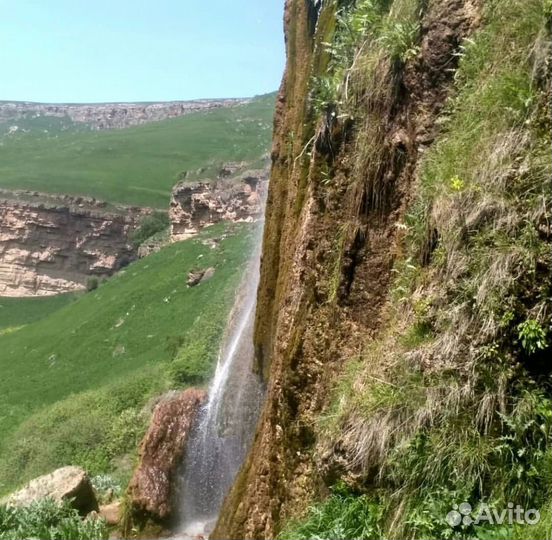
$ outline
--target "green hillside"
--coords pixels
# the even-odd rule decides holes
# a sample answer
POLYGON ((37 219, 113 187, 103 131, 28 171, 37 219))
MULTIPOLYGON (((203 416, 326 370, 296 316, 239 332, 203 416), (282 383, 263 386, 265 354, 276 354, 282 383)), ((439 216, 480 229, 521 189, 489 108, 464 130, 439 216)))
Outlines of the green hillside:
POLYGON ((48 123, 49 131, 35 130, 0 136, 0 188, 22 189, 93 196, 103 200, 132 205, 167 208, 170 192, 180 173, 188 170, 193 178, 194 174, 212 175, 223 161, 255 161, 268 151, 271 139, 274 98, 272 94, 252 100, 249 104, 206 112, 193 113, 182 117, 120 130, 92 131, 53 129, 48 123))
POLYGON ((145 428, 147 413, 143 408, 151 398, 171 388, 204 383, 210 373, 228 312, 247 257, 253 228, 247 225, 211 227, 195 239, 172 245, 131 265, 96 290, 81 296, 47 316, 22 328, 0 336, 0 434, 0 494, 31 478, 65 464, 80 464, 93 474, 114 472, 124 477, 129 472, 133 462, 122 458, 129 452, 134 452, 145 428), (187 272, 198 267, 216 267, 215 275, 208 281, 192 288, 186 287, 187 272), (206 237, 222 237, 219 248, 213 249, 202 242, 206 237))
POLYGON ((7 332, 43 318, 76 299, 74 294, 64 294, 55 296, 43 297, 18 298, 0 297, 0 335, 7 332))

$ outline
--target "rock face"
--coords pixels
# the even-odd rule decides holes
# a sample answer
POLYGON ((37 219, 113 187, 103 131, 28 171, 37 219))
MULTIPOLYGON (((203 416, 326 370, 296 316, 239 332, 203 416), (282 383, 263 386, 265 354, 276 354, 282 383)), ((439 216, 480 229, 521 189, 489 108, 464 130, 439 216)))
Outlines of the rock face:
MULTIPOLYGON (((50 104, 19 102, 6 102, 0 103, 0 122, 8 122, 16 124, 18 120, 25 118, 47 117, 64 118, 76 123, 88 124, 92 129, 98 130, 123 128, 181 116, 194 112, 238 105, 246 102, 249 100, 229 99, 215 100, 178 101, 155 103, 115 103, 78 105, 74 104, 50 104)), ((18 125, 11 125, 8 131, 13 133, 19 130, 18 125)))
POLYGON ((0 191, 0 296, 30 296, 49 295, 82 289, 90 276, 108 276, 135 258, 135 251, 129 240, 129 235, 138 225, 140 219, 147 211, 141 209, 119 208, 106 209, 105 204, 91 199, 27 193, 0 191))
POLYGON ((171 241, 179 241, 192 237, 205 227, 224 220, 237 222, 242 221, 253 221, 263 216, 263 200, 266 194, 268 183, 268 172, 263 170, 245 172, 239 179, 226 179, 224 174, 216 181, 181 182, 175 186, 172 192, 169 215, 171 224, 171 241))
POLYGON ((186 443, 196 414, 205 397, 205 391, 194 389, 189 389, 179 393, 174 393, 164 398, 156 407, 148 430, 141 444, 139 464, 129 485, 129 496, 132 513, 138 523, 151 519, 155 522, 165 522, 172 514, 172 497, 175 489, 174 482, 178 467, 182 461, 186 443))
POLYGON ((71 505, 78 510, 81 515, 85 515, 92 511, 98 511, 98 504, 90 481, 85 471, 79 467, 69 466, 58 469, 50 474, 42 476, 31 481, 21 490, 7 497, 3 502, 9 506, 23 507, 42 499, 51 498, 59 502, 68 500, 72 501, 71 505))
POLYGON ((277 102, 270 188, 268 196, 254 339, 257 366, 267 382, 266 400, 251 451, 223 505, 212 539, 276 538, 285 519, 301 514, 311 500, 323 497, 325 486, 316 449, 317 436, 316 425, 328 399, 329 389, 337 373, 366 346, 366 339, 379 330, 392 277, 393 263, 400 249, 400 235, 397 225, 403 219, 410 186, 414 181, 418 155, 436 134, 436 117, 446 102, 460 45, 471 30, 471 0, 443 0, 427 3, 420 26, 422 48, 415 63, 407 64, 401 79, 396 77, 394 62, 378 66, 378 86, 364 89, 365 124, 322 115, 317 126, 310 121, 309 82, 314 75, 324 76, 326 48, 319 46, 334 29, 336 3, 299 0, 287 0, 285 17, 288 58, 286 72, 277 102), (366 137, 359 139, 370 152, 359 151, 354 132, 366 137), (305 152, 305 141, 312 141, 311 153, 305 152))

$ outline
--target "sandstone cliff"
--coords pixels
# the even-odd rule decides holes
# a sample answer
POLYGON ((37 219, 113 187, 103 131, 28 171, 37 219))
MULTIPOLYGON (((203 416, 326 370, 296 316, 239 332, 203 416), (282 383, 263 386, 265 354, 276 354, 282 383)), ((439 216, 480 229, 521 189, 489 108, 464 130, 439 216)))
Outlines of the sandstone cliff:
POLYGON ((91 199, 30 193, 1 191, 0 196, 0 296, 24 296, 49 295, 83 289, 89 276, 109 276, 135 258, 135 250, 129 239, 131 232, 138 226, 140 218, 148 211, 136 208, 107 208, 105 204, 91 199))
POLYGON ((0 102, 0 123, 10 123, 11 133, 19 130, 17 122, 23 119, 46 117, 64 119, 79 124, 85 124, 96 130, 113 129, 119 129, 182 116, 193 112, 204 111, 247 103, 246 99, 226 99, 216 100, 207 100, 182 101, 153 103, 116 103, 94 104, 50 104, 19 102, 0 102))
POLYGON ((173 189, 171 198, 169 215, 171 226, 171 242, 184 240, 198 233, 204 227, 223 221, 251 221, 261 218, 268 185, 268 170, 253 170, 242 173, 238 178, 229 179, 224 172, 234 170, 226 165, 221 172, 219 179, 215 181, 206 180, 194 182, 187 181, 177 184, 173 189))

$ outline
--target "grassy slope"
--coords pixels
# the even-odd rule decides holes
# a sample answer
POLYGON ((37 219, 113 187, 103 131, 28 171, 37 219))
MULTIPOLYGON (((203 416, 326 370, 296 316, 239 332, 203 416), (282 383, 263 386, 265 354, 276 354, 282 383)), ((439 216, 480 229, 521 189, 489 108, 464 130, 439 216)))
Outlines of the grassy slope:
POLYGON ((268 94, 246 105, 207 112, 194 113, 183 117, 126 129, 94 132, 68 131, 57 130, 54 136, 34 130, 27 134, 22 133, 0 139, 0 188, 27 189, 49 192, 90 195, 107 201, 166 209, 171 189, 181 171, 196 171, 201 168, 207 168, 206 174, 212 174, 222 161, 256 160, 268 150, 271 134, 274 96, 268 94))
MULTIPOLYGON (((490 0, 484 4, 482 27, 465 46, 456 79, 456 90, 443 118, 443 133, 422 158, 418 183, 405 224, 405 258, 396 263, 386 326, 337 380, 329 410, 319 421, 320 456, 335 443, 341 468, 346 461, 354 474, 344 478, 350 485, 332 485, 332 496, 315 504, 300 520, 288 522, 280 538, 298 539, 323 538, 486 538, 501 539, 550 538, 552 527, 550 470, 552 462, 552 402, 550 398, 550 238, 542 225, 549 222, 550 194, 550 105, 543 81, 550 42, 551 2, 545 1, 490 0), (444 518, 454 505, 467 500, 475 510, 483 502, 500 511, 510 502, 542 511, 539 525, 462 525, 452 528, 444 518), (438 232, 429 261, 420 256, 432 241, 427 232, 438 232)), ((398 8, 416 4, 413 0, 393 0, 393 7, 398 8)), ((356 4, 369 9, 371 2, 356 4)))
POLYGON ((14 329, 36 321, 45 317, 64 306, 72 302, 76 297, 72 294, 65 294, 48 297, 26 298, 16 298, 0 297, 0 335, 14 329))
MULTIPOLYGON (((148 399, 169 388, 201 383, 209 374, 229 306, 248 252, 251 228, 239 226, 214 250, 202 244, 200 238, 173 245, 135 263, 100 287, 39 321, 0 337, 0 412, 0 492, 7 490, 31 477, 68 463, 85 465, 93 474, 113 471, 116 459, 135 448, 144 427, 142 409, 148 399), (188 289, 186 283, 187 272, 196 266, 217 268, 214 278, 199 286, 188 289)), ((221 235, 224 226, 216 226, 204 232, 202 236, 221 235)))

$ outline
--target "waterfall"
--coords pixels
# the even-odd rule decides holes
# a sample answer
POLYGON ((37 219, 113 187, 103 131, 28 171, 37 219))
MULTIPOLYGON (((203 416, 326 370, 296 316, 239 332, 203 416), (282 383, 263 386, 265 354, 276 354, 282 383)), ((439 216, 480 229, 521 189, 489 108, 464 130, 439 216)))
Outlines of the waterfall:
POLYGON ((179 497, 181 512, 179 530, 183 538, 207 537, 214 526, 224 498, 230 489, 237 473, 244 460, 253 437, 263 397, 263 388, 259 377, 253 373, 253 331, 257 291, 259 280, 261 230, 258 234, 258 240, 231 312, 219 354, 215 374, 210 387, 207 401, 199 413, 187 444, 186 454, 180 478, 179 497))

